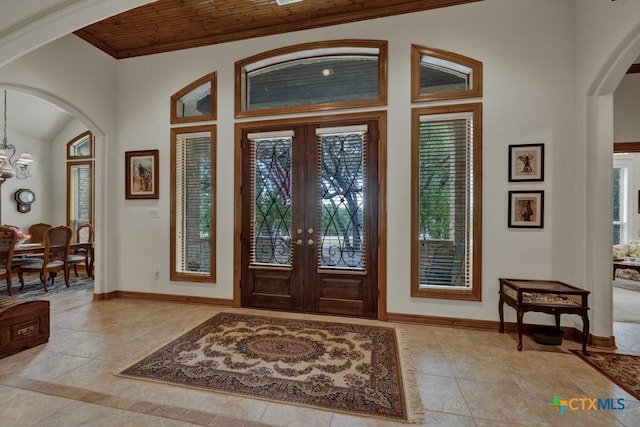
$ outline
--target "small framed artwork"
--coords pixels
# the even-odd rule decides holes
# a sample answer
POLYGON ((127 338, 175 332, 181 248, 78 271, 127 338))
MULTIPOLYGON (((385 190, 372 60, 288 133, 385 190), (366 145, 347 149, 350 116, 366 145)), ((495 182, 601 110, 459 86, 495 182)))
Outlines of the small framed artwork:
POLYGON ((133 151, 125 152, 125 183, 126 187, 125 194, 126 199, 159 199, 159 150, 147 150, 145 151, 133 151))
POLYGON ((509 191, 508 228, 543 228, 544 210, 544 191, 509 191))
POLYGON ((521 182, 544 181, 544 144, 527 144, 523 145, 509 145, 509 182, 521 182))

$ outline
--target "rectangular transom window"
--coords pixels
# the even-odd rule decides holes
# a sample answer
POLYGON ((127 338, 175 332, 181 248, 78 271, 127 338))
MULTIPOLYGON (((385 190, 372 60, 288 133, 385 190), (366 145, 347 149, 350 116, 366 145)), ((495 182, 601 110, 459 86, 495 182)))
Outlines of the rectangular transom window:
POLYGON ((481 104, 466 104, 413 110, 412 185, 412 295, 441 298, 480 300, 481 296, 480 272, 481 228, 481 126, 481 104))
POLYGON ((191 281, 215 281, 215 173, 215 126, 199 126, 195 127, 172 129, 171 170, 171 204, 172 208, 171 229, 171 267, 170 276, 171 280, 191 281))

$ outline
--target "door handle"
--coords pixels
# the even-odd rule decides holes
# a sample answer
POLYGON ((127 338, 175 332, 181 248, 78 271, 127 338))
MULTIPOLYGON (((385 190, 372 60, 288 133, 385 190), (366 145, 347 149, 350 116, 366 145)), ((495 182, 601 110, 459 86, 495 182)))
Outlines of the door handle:
POLYGON ((312 239, 308 239, 307 243, 308 243, 309 246, 312 246, 314 244, 314 240, 312 239))
POLYGON ((299 239, 295 241, 295 244, 299 246, 302 246, 303 242, 303 240, 301 239, 299 239))

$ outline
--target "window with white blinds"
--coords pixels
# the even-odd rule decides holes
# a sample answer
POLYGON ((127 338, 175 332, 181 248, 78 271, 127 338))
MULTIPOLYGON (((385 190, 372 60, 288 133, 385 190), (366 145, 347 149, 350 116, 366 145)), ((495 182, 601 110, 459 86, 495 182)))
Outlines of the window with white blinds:
POLYGON ((66 221, 67 225, 71 227, 74 234, 81 225, 90 224, 94 225, 94 161, 93 136, 90 131, 86 131, 69 141, 66 146, 67 168, 67 192, 66 221))
POLYGON ((172 128, 172 142, 171 157, 172 169, 171 180, 172 184, 171 195, 172 216, 171 221, 171 267, 170 276, 171 280, 192 281, 215 281, 215 151, 215 126, 201 126, 186 128, 172 128))
POLYGON ((413 210, 412 225, 413 233, 412 288, 414 296, 431 296, 443 298, 470 299, 480 299, 480 289, 479 263, 481 232, 480 228, 481 160, 481 133, 475 126, 480 123, 480 104, 461 105, 418 109, 413 110, 413 210))

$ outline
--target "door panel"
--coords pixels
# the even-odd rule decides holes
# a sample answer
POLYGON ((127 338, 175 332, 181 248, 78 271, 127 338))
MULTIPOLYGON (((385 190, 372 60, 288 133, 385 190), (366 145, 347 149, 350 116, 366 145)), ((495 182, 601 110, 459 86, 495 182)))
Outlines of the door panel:
POLYGON ((287 129, 277 132, 247 134, 243 139, 244 169, 243 186, 247 190, 243 195, 243 222, 242 231, 243 241, 249 244, 242 244, 243 262, 243 277, 242 306, 294 310, 300 310, 302 306, 302 284, 300 278, 300 269, 294 270, 293 266, 295 254, 293 250, 291 238, 292 234, 293 205, 292 194, 293 132, 287 129))
POLYGON ((242 251, 242 271, 241 288, 243 306, 371 317, 377 316, 377 270, 373 268, 377 254, 377 158, 378 124, 376 120, 360 121, 356 123, 338 122, 323 125, 311 123, 283 129, 267 128, 245 130, 243 134, 242 251))

